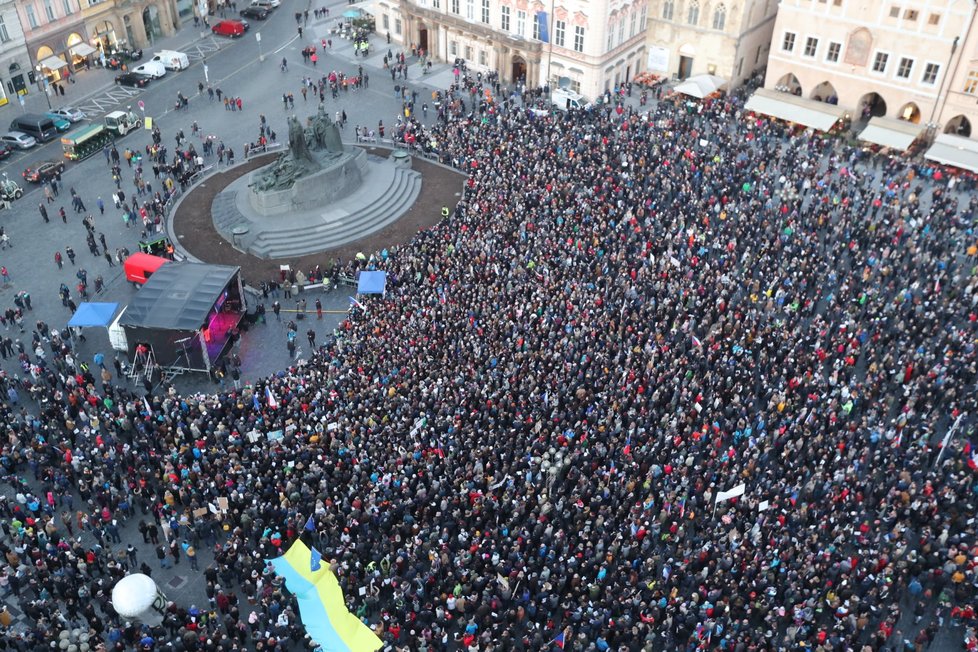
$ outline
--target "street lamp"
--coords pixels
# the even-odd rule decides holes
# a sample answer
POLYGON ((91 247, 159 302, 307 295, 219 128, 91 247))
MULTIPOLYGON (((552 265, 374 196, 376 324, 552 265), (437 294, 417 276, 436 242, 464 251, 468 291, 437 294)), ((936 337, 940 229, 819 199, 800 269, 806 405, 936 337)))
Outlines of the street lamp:
POLYGON ((52 109, 49 92, 50 87, 50 83, 46 75, 43 74, 42 67, 39 63, 35 69, 38 75, 38 83, 41 90, 43 91, 49 110, 52 109))

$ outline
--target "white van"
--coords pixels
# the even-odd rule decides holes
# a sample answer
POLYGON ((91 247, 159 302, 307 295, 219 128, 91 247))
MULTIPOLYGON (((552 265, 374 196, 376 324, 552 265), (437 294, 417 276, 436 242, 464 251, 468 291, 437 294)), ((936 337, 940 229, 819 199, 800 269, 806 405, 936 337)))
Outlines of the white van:
POLYGON ((183 70, 189 67, 190 63, 188 56, 184 53, 176 51, 164 50, 155 53, 151 61, 162 63, 167 70, 172 70, 176 71, 183 70))
POLYGON ((578 93, 571 90, 558 88, 552 91, 551 100, 552 104, 559 110, 584 109, 588 104, 586 98, 578 93))
POLYGON ((166 73, 166 68, 164 64, 158 61, 149 61, 132 69, 133 72, 147 75, 155 79, 162 78, 166 73))

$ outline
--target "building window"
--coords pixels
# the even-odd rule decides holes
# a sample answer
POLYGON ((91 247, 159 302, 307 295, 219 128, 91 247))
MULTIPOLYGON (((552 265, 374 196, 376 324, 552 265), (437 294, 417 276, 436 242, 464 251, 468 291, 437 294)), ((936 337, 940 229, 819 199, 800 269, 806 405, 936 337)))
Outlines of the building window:
POLYGON ((474 20, 474 0, 466 0, 466 19, 471 21, 474 20))
POLYGON ((501 9, 501 29, 506 32, 510 31, 510 26, 511 12, 510 7, 502 6, 501 9))
POLYGON ((665 0, 663 3, 662 18, 665 20, 672 20, 674 15, 674 11, 675 7, 674 0, 665 0))
POLYGON ((833 6, 840 7, 842 6, 842 0, 833 0, 833 6))
POLYGON ((726 12, 725 4, 719 4, 715 10, 713 16, 713 29, 718 30, 725 30, 726 12))
POLYGON ((738 62, 737 71, 737 77, 740 77, 742 74, 743 65, 744 61, 741 57, 738 62))
POLYGON ((834 63, 839 61, 841 50, 841 44, 837 42, 830 42, 827 53, 826 60, 834 63))
POLYGON ((693 0, 690 4, 687 14, 687 23, 691 25, 697 25, 699 18, 699 4, 697 0, 693 0))
POLYGON ((889 12, 889 16, 892 18, 898 18, 900 14, 901 9, 897 6, 892 6, 889 12))
POLYGON ((456 57, 458 53, 458 45, 457 41, 452 40, 449 44, 449 52, 452 57, 456 57))
POLYGON ((516 31, 518 36, 525 37, 525 25, 527 16, 526 12, 521 10, 517 10, 516 31))
POLYGON ((584 48, 584 37, 585 31, 582 26, 575 26, 574 41, 573 47, 574 51, 579 52, 583 52, 584 48))
POLYGON ((791 32, 785 32, 782 45, 782 50, 786 52, 793 52, 795 44, 796 34, 791 32))
POLYGON ((473 50, 471 46, 465 46, 464 51, 465 49, 465 59, 470 62, 473 58, 473 50))
POLYGON ((609 24, 607 35, 607 51, 613 50, 615 46, 614 42, 615 28, 615 24, 609 24))
POLYGON ((974 95, 978 89, 978 69, 969 71, 968 76, 967 76, 963 92, 965 93, 974 95))
POLYGON ((618 23, 618 31, 617 40, 619 46, 624 42, 624 38, 625 26, 624 19, 618 23))
POLYGON ((913 59, 902 57, 900 61, 896 75, 898 78, 905 79, 909 79, 913 65, 913 59))
POLYGON ((565 35, 566 25, 565 21, 556 20, 554 24, 555 25, 554 32, 554 44, 560 47, 563 47, 565 42, 565 35))
POLYGON ((815 57, 817 50, 818 42, 818 38, 814 37, 808 37, 805 44, 804 55, 808 57, 815 57))
POLYGON ((636 32, 637 17, 637 13, 633 10, 630 17, 629 38, 634 37, 636 32))
POLYGON ((927 63, 922 79, 923 83, 928 84, 934 84, 938 77, 940 69, 940 65, 935 63, 927 63))
POLYGON ((910 21, 916 21, 918 17, 918 10, 907 9, 904 14, 904 19, 910 21))
POLYGON ((541 40, 540 30, 541 22, 538 18, 531 18, 532 32, 532 38, 535 40, 541 40))
POLYGON ((647 28, 647 5, 643 5, 641 8, 640 21, 640 31, 644 33, 647 28))
POLYGON ((0 15, 0 42, 7 42, 11 40, 2 15, 0 15))
POLYGON ((872 68, 873 72, 881 73, 885 73, 888 61, 888 53, 878 52, 874 59, 872 68))
POLYGON ((482 0, 481 7, 481 19, 483 23, 488 24, 490 21, 490 13, 489 0, 482 0))
POLYGON ((398 16, 399 17, 395 17, 395 34, 400 35, 402 32, 402 22, 400 17, 398 16))
POLYGON ((928 25, 935 26, 939 25, 941 16, 935 13, 931 13, 928 20, 928 25))
POLYGON ((28 22, 31 28, 36 28, 39 26, 35 12, 34 6, 31 4, 27 4, 25 8, 26 8, 28 18, 28 22))
POLYGON ((458 15, 460 12, 460 0, 451 0, 450 9, 451 13, 458 15))
POLYGON ((65 15, 70 15, 73 13, 73 9, 71 4, 71 0, 63 0, 63 6, 65 13, 65 15))
POLYGON ((488 66, 488 58, 487 54, 485 50, 479 50, 479 64, 483 66, 488 66))
POLYGON ((44 0, 45 13, 47 17, 48 21, 56 21, 56 16, 54 10, 53 5, 51 0, 44 0))
POLYGON ((383 14, 382 17, 382 22, 383 28, 386 32, 390 30, 390 24, 389 15, 387 14, 383 14))

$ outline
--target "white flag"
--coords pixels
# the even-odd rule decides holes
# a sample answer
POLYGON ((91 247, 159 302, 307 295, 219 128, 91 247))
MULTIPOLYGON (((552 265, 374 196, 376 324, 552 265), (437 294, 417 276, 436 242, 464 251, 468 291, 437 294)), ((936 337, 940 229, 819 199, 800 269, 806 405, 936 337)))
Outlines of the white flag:
POLYGON ((742 483, 727 491, 722 491, 717 494, 716 499, 716 503, 740 496, 745 493, 746 486, 742 483))

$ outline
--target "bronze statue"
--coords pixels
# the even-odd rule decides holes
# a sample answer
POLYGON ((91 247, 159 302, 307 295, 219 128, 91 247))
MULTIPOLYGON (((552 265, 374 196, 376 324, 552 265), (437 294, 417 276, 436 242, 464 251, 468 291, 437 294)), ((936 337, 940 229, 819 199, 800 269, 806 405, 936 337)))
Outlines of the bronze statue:
POLYGON ((298 119, 294 116, 290 116, 288 120, 289 130, 289 142, 291 157, 297 162, 308 161, 313 163, 314 160, 307 145, 303 129, 298 119))
POLYGON ((308 127, 304 129, 296 116, 288 117, 288 127, 289 151, 280 155, 275 163, 266 168, 250 186, 256 191, 281 190, 289 188, 294 184, 296 179, 306 176, 320 169, 322 160, 334 158, 343 154, 344 150, 338 127, 330 118, 324 106, 320 104, 317 115, 308 117, 308 127))

